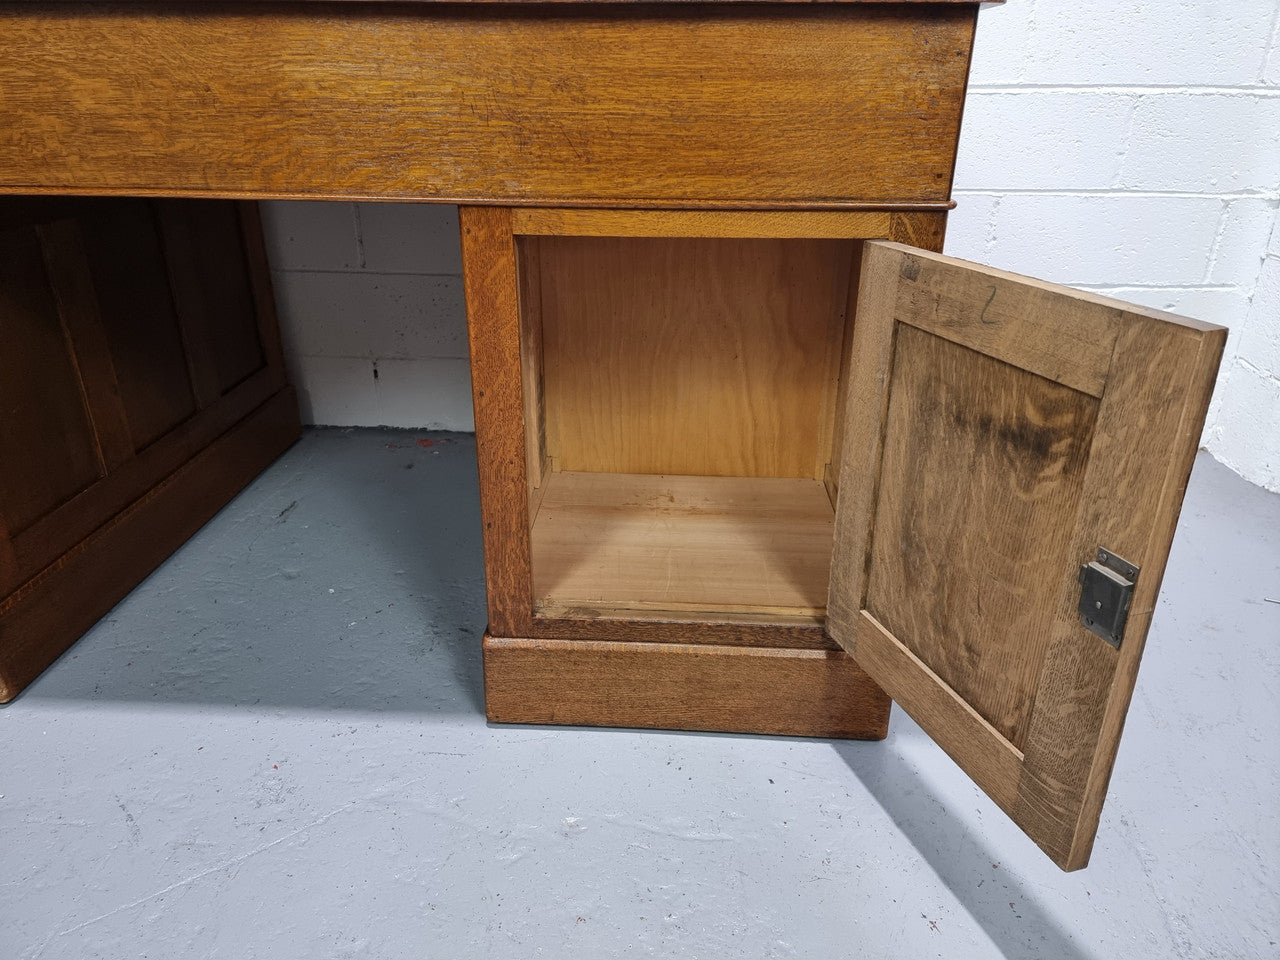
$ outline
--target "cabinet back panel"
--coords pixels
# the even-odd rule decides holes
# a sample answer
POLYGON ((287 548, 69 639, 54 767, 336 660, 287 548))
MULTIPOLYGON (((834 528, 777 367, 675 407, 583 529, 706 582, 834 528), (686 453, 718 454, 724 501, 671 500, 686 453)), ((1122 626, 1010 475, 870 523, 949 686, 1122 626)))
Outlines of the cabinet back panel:
POLYGON ((195 412, 195 406, 160 237, 150 202, 143 200, 105 201, 80 222, 103 327, 107 337, 132 440, 137 449, 144 448, 195 412))
POLYGON ((71 355, 47 273, 37 232, 29 226, 0 231, 0 344, 4 345, 0 352, 0 527, 15 535, 98 478, 101 473, 97 445, 84 403, 78 374, 71 355))
POLYGON ((842 343, 853 242, 845 240, 545 237, 539 241, 547 449, 556 470, 719 476, 820 478, 828 458, 835 374, 842 343))

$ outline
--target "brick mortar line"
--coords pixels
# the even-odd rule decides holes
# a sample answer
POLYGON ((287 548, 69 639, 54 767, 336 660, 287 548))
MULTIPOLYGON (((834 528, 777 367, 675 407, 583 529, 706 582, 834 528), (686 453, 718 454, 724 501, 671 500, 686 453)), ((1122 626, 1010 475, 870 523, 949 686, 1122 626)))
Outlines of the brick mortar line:
POLYGON ((396 363, 415 363, 440 361, 461 362, 465 363, 469 361, 469 356, 431 356, 401 357, 385 355, 378 356, 316 353, 308 353, 296 352, 294 356, 304 359, 326 359, 354 361, 375 365, 389 362, 396 363))
POLYGON ((1268 99, 1280 98, 1280 86, 1267 84, 1228 86, 1143 85, 1046 84, 1014 83, 1010 84, 973 84, 968 87, 968 94, 1068 93, 1088 93, 1132 96, 1163 95, 1220 96, 1238 95, 1268 99))
POLYGON ((1259 82, 1266 84, 1265 77, 1273 53, 1280 49, 1280 6, 1277 7, 1273 14, 1272 27, 1269 37, 1267 48, 1264 52, 1259 70, 1259 82))
POLYGON ((1231 219, 1229 202, 1222 202, 1217 226, 1203 273, 1203 282, 1207 283, 1214 273, 1218 264, 1218 256, 1231 219))
POLYGON ((328 269, 309 268, 271 267, 271 273, 277 274, 327 275, 378 277, 409 277, 455 279, 461 280, 463 276, 459 273, 446 273, 403 271, 380 271, 365 269, 357 267, 328 269))
POLYGON ((1270 202, 1280 202, 1280 190, 1265 191, 1262 187, 1255 192, 1216 193, 1197 191, 1166 191, 1120 188, 1093 188, 1071 189, 1049 188, 974 188, 957 188, 952 191, 954 197, 969 196, 1050 196, 1073 197, 1105 197, 1112 196, 1148 199, 1208 199, 1220 201, 1259 200, 1270 202))
POLYGON ((1227 292, 1240 291, 1243 286, 1236 284, 1210 284, 1206 283, 1162 284, 1155 283, 1149 284, 1135 283, 1111 284, 1068 283, 1067 285, 1090 292, 1110 292, 1128 290, 1141 290, 1154 291, 1158 290, 1181 291, 1214 292, 1227 292))

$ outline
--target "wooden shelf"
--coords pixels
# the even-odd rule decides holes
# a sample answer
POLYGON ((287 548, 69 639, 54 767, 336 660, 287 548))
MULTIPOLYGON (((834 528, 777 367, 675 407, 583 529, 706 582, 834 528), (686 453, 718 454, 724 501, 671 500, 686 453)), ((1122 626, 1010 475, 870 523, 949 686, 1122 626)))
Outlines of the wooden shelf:
POLYGON ((622 610, 757 614, 812 618, 825 614, 834 512, 823 483, 813 479, 683 476, 577 472, 548 473, 532 529, 534 603, 540 612, 562 613, 571 608, 578 616, 622 610))

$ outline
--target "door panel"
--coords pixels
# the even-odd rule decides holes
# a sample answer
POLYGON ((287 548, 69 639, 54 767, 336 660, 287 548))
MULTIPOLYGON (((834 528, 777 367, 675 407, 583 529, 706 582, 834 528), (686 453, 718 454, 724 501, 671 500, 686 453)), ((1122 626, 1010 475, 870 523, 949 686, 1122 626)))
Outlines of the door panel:
POLYGON ((102 324, 108 341, 134 446, 132 453, 145 448, 195 412, 195 403, 162 245, 152 203, 146 200, 121 199, 86 205, 86 214, 80 222, 102 324))
POLYGON ((905 324, 899 331, 887 419, 882 476, 902 481, 880 485, 866 604, 883 625, 1016 747, 1022 744, 1046 639, 1041 620, 1056 598, 1056 572, 1071 568, 1069 531, 1077 508, 1098 406, 1095 398, 905 324), (954 477, 957 466, 967 474, 968 483, 935 482, 935 478, 954 477), (921 596, 920 583, 930 583, 930 590, 921 596))
POLYGON ((1146 633, 1225 337, 1225 330, 893 244, 869 243, 865 254, 851 364, 828 617, 829 632, 1065 870, 1087 863, 1146 633), (1119 649, 1081 623, 1079 569, 1094 559, 1101 546, 1140 567, 1119 649))
POLYGON ((98 446, 85 402, 74 357, 46 269, 40 236, 34 227, 25 225, 0 230, 0 344, 0 449, 0 525, 13 537, 103 475, 98 446))

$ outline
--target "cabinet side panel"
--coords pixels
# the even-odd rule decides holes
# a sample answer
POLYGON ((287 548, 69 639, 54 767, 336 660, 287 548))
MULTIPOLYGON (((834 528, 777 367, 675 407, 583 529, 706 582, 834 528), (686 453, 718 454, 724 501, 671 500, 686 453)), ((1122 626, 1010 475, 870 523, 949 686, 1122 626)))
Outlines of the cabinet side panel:
POLYGON ((508 208, 464 207, 459 210, 477 442, 489 628, 497 636, 526 635, 532 616, 532 586, 522 371, 518 283, 515 248, 508 208))

